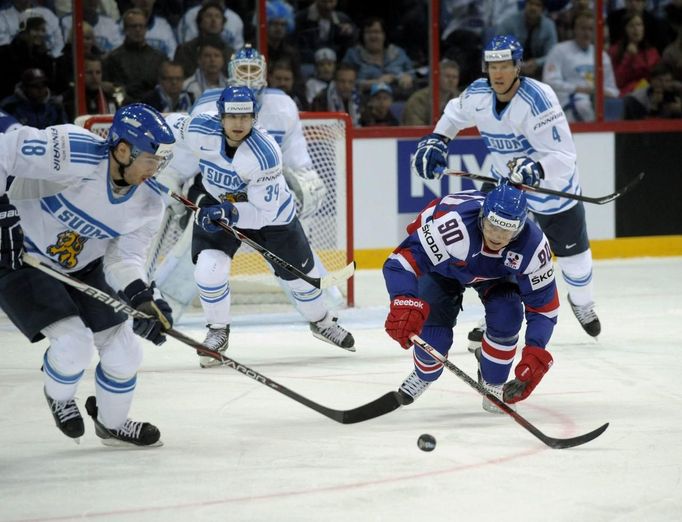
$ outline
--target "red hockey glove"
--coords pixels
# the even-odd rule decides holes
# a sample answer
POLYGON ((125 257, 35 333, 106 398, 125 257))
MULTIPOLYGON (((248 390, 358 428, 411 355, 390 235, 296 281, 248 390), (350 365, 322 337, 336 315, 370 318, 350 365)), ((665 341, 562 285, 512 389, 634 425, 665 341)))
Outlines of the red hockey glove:
POLYGON ((511 404, 525 399, 529 396, 542 379, 545 374, 553 364, 553 359, 550 353, 546 350, 541 348, 530 346, 526 346, 523 350, 521 359, 515 369, 516 379, 505 384, 503 394, 504 402, 511 404))
POLYGON ((397 296, 391 303, 389 313, 385 323, 385 329, 389 336, 397 341, 403 349, 409 349, 411 345, 410 335, 421 333, 422 328, 425 321, 429 314, 429 307, 428 303, 416 297, 404 296, 397 296))

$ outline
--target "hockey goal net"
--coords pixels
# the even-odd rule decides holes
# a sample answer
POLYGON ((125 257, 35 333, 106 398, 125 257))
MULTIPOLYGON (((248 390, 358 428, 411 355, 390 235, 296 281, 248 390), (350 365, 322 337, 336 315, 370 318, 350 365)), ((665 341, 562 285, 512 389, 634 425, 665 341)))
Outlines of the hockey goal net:
MULTIPOLYGON (((327 194, 324 202, 314 214, 300 219, 313 250, 329 272, 341 269, 351 262, 353 257, 352 169, 351 125, 350 118, 344 113, 312 113, 301 113, 301 119, 308 150, 313 162, 313 166, 324 182, 327 194)), ((233 261, 230 281, 233 305, 262 305, 288 303, 287 299, 273 276, 270 267, 257 252, 242 244, 233 261)), ((183 230, 171 221, 162 229, 152 250, 154 258, 151 265, 158 266, 182 234, 183 230)), ((85 115, 77 117, 75 124, 90 130, 106 138, 112 119, 112 115, 85 115)), ((353 306, 354 301, 353 277, 339 289, 342 303, 332 303, 353 306)))

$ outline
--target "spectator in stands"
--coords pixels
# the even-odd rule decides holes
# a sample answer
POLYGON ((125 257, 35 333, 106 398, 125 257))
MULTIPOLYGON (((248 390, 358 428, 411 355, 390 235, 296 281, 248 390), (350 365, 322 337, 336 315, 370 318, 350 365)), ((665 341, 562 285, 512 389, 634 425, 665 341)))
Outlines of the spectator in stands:
POLYGON ((537 79, 541 79, 545 58, 551 49, 557 42, 557 35, 555 26, 552 20, 543 13, 544 9, 543 0, 526 0, 523 11, 504 19, 497 28, 496 34, 512 34, 522 43, 524 51, 523 60, 521 66, 521 74, 537 79))
POLYGON ((296 12, 295 18, 297 41, 297 45, 303 62, 308 64, 313 63, 315 50, 322 48, 331 48, 337 56, 342 56, 357 41, 357 29, 348 15, 335 9, 339 0, 315 0, 306 8, 296 12))
POLYGON ((577 13, 588 10, 592 10, 592 5, 593 0, 573 0, 569 2, 565 8, 557 12, 553 18, 557 32, 558 41, 562 42, 563 41, 572 40, 574 37, 574 23, 577 13))
POLYGON ((642 17, 638 14, 630 14, 623 18, 626 27, 624 37, 610 47, 609 53, 614 69, 616 81, 622 96, 647 85, 651 70, 660 61, 660 56, 657 50, 648 41, 642 17))
MULTIPOLYGON (((113 85, 102 81, 102 59, 98 56, 86 56, 84 60, 84 78, 85 88, 86 114, 113 114, 118 109, 120 105, 113 94, 113 85)), ((75 88, 72 84, 62 95, 63 104, 69 122, 73 122, 78 114, 75 99, 75 88)))
POLYGON ((660 63, 652 68, 649 85, 634 91, 624 97, 624 119, 631 120, 653 118, 682 118, 682 99, 679 92, 676 88, 672 73, 665 64, 660 63))
POLYGON ((0 11, 0 45, 10 44, 18 33, 24 30, 28 19, 38 17, 42 18, 45 22, 46 40, 46 44, 50 55, 55 58, 61 54, 64 42, 58 19, 54 13, 47 8, 38 5, 30 0, 11 0, 7 6, 0 11))
POLYGON ((676 30, 677 35, 673 42, 668 45, 663 52, 661 62, 665 64, 671 71, 674 79, 679 85, 682 85, 682 0, 673 0, 673 3, 666 6, 666 12, 668 21, 672 27, 676 30))
POLYGON ((412 62, 403 49, 387 42, 385 28, 383 20, 377 17, 369 17, 362 25, 361 43, 349 49, 343 60, 356 66, 358 71, 358 85, 363 92, 368 92, 373 84, 385 83, 393 87, 395 99, 406 99, 412 91, 414 83, 413 66, 412 62))
POLYGON ((281 90, 291 97, 300 111, 304 111, 308 109, 308 103, 304 96, 301 95, 296 88, 296 80, 292 66, 287 60, 281 60, 270 64, 268 71, 268 85, 269 87, 281 90))
MULTIPOLYGON (((119 8, 116 0, 97 0, 99 5, 97 12, 110 18, 117 23, 121 16, 119 8)), ((73 0, 54 0, 54 9, 58 18, 72 13, 73 0)), ((82 4, 86 4, 85 0, 82 4)))
POLYGON ((27 18, 22 29, 14 38, 10 44, 0 46, 0 63, 2 63, 2 74, 0 80, 0 99, 10 95, 14 92, 16 84, 20 81, 22 72, 28 68, 41 69, 47 80, 49 88, 56 84, 56 60, 48 51, 46 36, 46 22, 42 16, 27 18))
MULTIPOLYGON (((62 55, 56 59, 56 75, 55 92, 62 92, 69 88, 74 82, 73 62, 74 62, 72 39, 72 31, 66 34, 66 43, 64 47, 62 55)), ((104 53, 95 43, 94 29, 89 23, 84 21, 82 26, 83 36, 82 43, 84 56, 97 57, 103 58, 104 53)))
MULTIPOLYGON (((177 47, 174 60, 182 65, 185 77, 189 76, 194 73, 198 65, 198 61, 199 49, 202 39, 208 36, 221 37, 226 20, 222 6, 219 1, 214 0, 203 3, 197 13, 197 23, 199 31, 199 35, 191 40, 181 44, 177 47)), ((223 41, 224 47, 223 52, 226 59, 232 55, 234 51, 228 44, 223 41)))
POLYGON ((156 85, 161 64, 167 59, 164 54, 151 46, 145 41, 147 22, 145 13, 137 8, 131 8, 123 14, 122 19, 125 37, 124 42, 121 46, 115 49, 104 59, 104 79, 125 87, 128 101, 133 102, 139 101, 144 95, 156 85))
MULTIPOLYGON (((102 52, 107 53, 122 45, 124 38, 118 25, 114 19, 101 12, 100 7, 100 0, 83 0, 82 4, 83 8, 83 19, 91 25, 94 31, 96 45, 102 52)), ((61 18, 60 23, 62 31, 66 38, 72 33, 72 15, 68 14, 61 18)))
POLYGON ((147 30, 145 38, 149 45, 165 54, 168 59, 172 59, 174 57, 177 45, 176 37, 170 25, 166 19, 154 13, 154 5, 156 0, 131 0, 134 7, 138 8, 144 12, 147 18, 147 30))
POLYGON ((41 69, 32 68, 24 71, 21 77, 21 81, 17 86, 13 95, 5 98, 0 102, 0 109, 14 116, 20 124, 42 129, 49 126, 67 123, 67 118, 62 105, 59 99, 52 97, 48 84, 48 79, 41 69))
POLYGON ((289 7, 283 3, 269 0, 266 4, 267 28, 268 54, 268 61, 271 63, 282 61, 288 61, 291 65, 295 73, 297 79, 301 79, 301 59, 300 54, 294 43, 292 35, 294 26, 293 14, 289 7))
POLYGON ((645 34, 649 35, 654 46, 661 52, 669 42, 669 35, 664 29, 663 24, 650 12, 646 8, 646 0, 625 0, 625 7, 623 8, 614 10, 608 13, 607 21, 609 29, 610 37, 612 42, 617 42, 624 38, 626 33, 625 24, 625 18, 636 14, 640 16, 644 24, 645 34))
MULTIPOLYGON (((231 48, 235 50, 241 49, 244 45, 244 26, 242 18, 233 10, 225 7, 225 0, 217 0, 223 8, 223 13, 226 20, 221 35, 224 42, 231 48)), ((197 14, 203 5, 214 0, 205 0, 201 4, 188 9, 178 23, 177 29, 178 39, 180 43, 188 42, 199 35, 197 23, 197 14)))
POLYGON ((205 90, 211 88, 223 88, 228 85, 227 78, 224 72, 226 69, 226 61, 224 53, 224 43, 220 37, 216 36, 207 36, 202 39, 199 50, 198 66, 193 75, 187 78, 182 87, 192 97, 192 101, 198 99, 205 90))
POLYGON ((191 95, 183 89, 183 83, 185 80, 183 68, 179 63, 172 61, 167 61, 162 64, 158 82, 154 89, 148 93, 142 98, 142 102, 147 104, 155 108, 162 113, 177 112, 189 112, 194 101, 191 95))
MULTIPOLYGON (((422 125, 427 126, 435 124, 432 118, 432 91, 430 85, 417 91, 409 97, 405 105, 402 116, 402 124, 414 126, 422 125)), ((455 62, 450 60, 443 60, 440 64, 439 103, 439 115, 449 100, 460 95, 459 83, 460 71, 459 65, 455 62)))
POLYGON ((391 87, 385 83, 378 83, 371 86, 369 97, 362 111, 361 120, 361 126, 365 127, 376 126, 398 126, 399 122, 391 110, 393 102, 393 95, 391 87))
POLYGON ((320 48, 314 53, 315 67, 315 74, 305 82, 306 102, 310 105, 317 94, 326 88, 333 79, 336 68, 337 54, 330 48, 320 48))
POLYGON ((360 126, 360 97, 357 86, 357 71, 354 65, 343 62, 337 66, 334 77, 334 81, 330 82, 329 86, 323 90, 315 97, 311 106, 311 111, 326 112, 347 112, 349 115, 354 126, 360 126))
MULTIPOLYGON (((566 115, 568 121, 593 121, 595 117, 593 101, 595 76, 594 69, 594 52, 593 40, 595 21, 593 12, 588 10, 578 13, 574 19, 574 39, 559 43, 551 50, 546 59, 544 67, 542 80, 553 88, 566 115)), ((603 51, 602 58, 603 65, 604 93, 605 97, 617 98, 619 94, 615 81, 612 65, 607 53, 603 51)))
MULTIPOLYGON (((113 91, 113 84, 102 81, 102 59, 98 56, 86 56, 84 62, 84 68, 83 73, 85 81, 85 114, 113 114, 120 106, 121 100, 117 100, 113 91)), ((75 87, 72 82, 70 87, 62 93, 62 101, 69 122, 73 122, 78 117, 75 95, 75 87)))

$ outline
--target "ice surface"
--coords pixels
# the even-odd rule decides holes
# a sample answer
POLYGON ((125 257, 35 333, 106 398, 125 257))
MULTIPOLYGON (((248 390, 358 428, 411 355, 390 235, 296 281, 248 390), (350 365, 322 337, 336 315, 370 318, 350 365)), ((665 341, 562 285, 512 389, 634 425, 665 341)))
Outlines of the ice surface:
MULTIPOLYGON (((479 395, 447 370, 417 402, 378 419, 355 425, 341 425, 229 368, 200 369, 194 351, 172 339, 160 348, 147 343, 131 417, 158 425, 165 446, 147 450, 117 450, 101 446, 89 418, 79 447, 56 430, 43 396, 40 368, 45 341, 32 346, 5 321, 0 323, 0 389, 0 521, 102 520, 107 521, 438 521, 505 519, 523 521, 670 521, 682 519, 682 258, 600 261, 595 268, 596 299, 604 331, 597 343, 583 333, 565 300, 565 286, 559 281, 563 306, 550 348, 556 363, 529 400, 519 405, 519 412, 549 436, 570 437, 589 431, 608 421, 612 424, 603 436, 578 449, 550 450, 508 417, 484 413, 479 395), (436 450, 427 454, 417 449, 417 437, 428 432, 437 438, 436 450)), ((340 312, 340 322, 354 332, 358 352, 350 353, 314 339, 303 321, 294 312, 259 318, 252 315, 237 316, 233 324, 229 356, 319 403, 338 409, 353 408, 396 388, 411 370, 411 357, 383 332, 388 299, 378 270, 357 273, 358 308, 340 312)), ((475 360, 465 349, 467 331, 474 326, 482 309, 470 292, 457 327, 451 361, 475 376, 475 360)), ((176 328, 200 340, 204 334, 201 316, 186 316, 176 328)), ((81 382, 77 400, 84 415, 84 398, 94 393, 93 364, 81 382)))

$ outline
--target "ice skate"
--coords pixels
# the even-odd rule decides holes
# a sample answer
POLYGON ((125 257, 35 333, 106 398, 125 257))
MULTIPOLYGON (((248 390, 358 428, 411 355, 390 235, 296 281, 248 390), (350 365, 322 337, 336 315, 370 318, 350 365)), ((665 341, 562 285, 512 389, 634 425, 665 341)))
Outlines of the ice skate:
POLYGON ((601 325, 599 319, 594 310, 594 303, 590 303, 586 305, 579 306, 572 303, 569 295, 566 296, 574 314, 587 334, 593 337, 597 337, 601 331, 601 325))
POLYGON ((339 319, 330 312, 328 312, 323 319, 314 323, 310 323, 310 329, 314 337, 318 338, 324 341, 352 352, 356 351, 354 347, 354 339, 351 333, 336 323, 339 319))
POLYGON ((431 382, 423 380, 416 373, 414 369, 401 385, 398 391, 401 397, 403 405, 409 405, 415 400, 430 386, 431 382))
MULTIPOLYGON (((503 388, 504 384, 492 384, 485 381, 482 377, 480 370, 480 363, 481 353, 480 348, 474 351, 477 361, 479 361, 478 382, 484 389, 488 393, 494 396, 501 401, 504 402, 503 397, 503 388)), ((495 414, 502 414, 506 413, 486 397, 482 397, 482 408, 487 412, 495 414)), ((511 404, 506 404, 511 410, 516 411, 516 407, 511 404)))
POLYGON ((96 435, 100 438, 103 445, 114 447, 130 447, 134 446, 145 447, 157 447, 163 444, 160 438, 160 433, 157 427, 147 422, 138 422, 127 419, 121 427, 115 430, 107 428, 98 421, 97 414, 98 410, 95 396, 90 396, 86 401, 86 411, 92 418, 94 422, 96 435))
POLYGON ((78 407, 74 399, 66 401, 58 401, 49 397, 46 390, 44 388, 44 394, 56 424, 60 431, 68 437, 73 439, 78 445, 80 442, 80 438, 84 433, 84 423, 78 407))
POLYGON ((477 348, 481 348, 486 325, 485 318, 480 320, 479 324, 468 333, 468 351, 473 354, 477 348))
MULTIPOLYGON (((209 328, 206 337, 203 342, 205 346, 221 354, 222 354, 227 350, 229 342, 230 326, 220 327, 214 328, 209 325, 209 328)), ((201 368, 206 368, 220 366, 222 363, 218 360, 208 356, 199 355, 201 368)))

